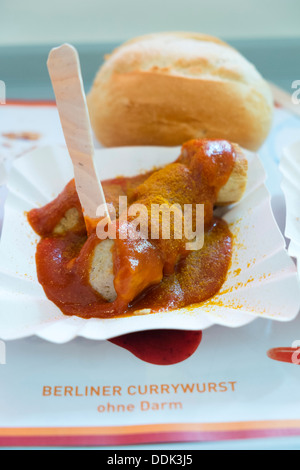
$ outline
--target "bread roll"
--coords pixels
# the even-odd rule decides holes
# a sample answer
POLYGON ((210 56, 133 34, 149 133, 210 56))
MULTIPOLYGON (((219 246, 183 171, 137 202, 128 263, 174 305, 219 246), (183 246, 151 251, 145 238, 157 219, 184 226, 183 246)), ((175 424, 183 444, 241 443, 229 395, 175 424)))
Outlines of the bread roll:
POLYGON ((267 137, 271 126, 273 102, 270 88, 252 64, 233 48, 216 38, 200 34, 184 33, 162 33, 139 37, 124 44, 107 57, 96 78, 88 97, 88 104, 92 126, 98 140, 105 146, 149 145, 170 146, 180 145, 191 138, 221 138, 235 142, 248 150, 257 150, 267 137))

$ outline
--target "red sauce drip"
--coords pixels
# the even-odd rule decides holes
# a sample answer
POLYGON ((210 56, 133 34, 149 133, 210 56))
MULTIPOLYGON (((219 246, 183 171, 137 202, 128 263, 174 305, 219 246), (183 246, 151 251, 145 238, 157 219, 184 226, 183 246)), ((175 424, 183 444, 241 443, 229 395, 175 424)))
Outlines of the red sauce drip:
POLYGON ((271 359, 280 362, 289 363, 297 365, 300 365, 300 349, 288 347, 278 347, 280 348, 275 348, 271 349, 267 352, 267 356, 271 359))
POLYGON ((121 347, 128 350, 138 358, 146 362, 157 365, 172 365, 184 361, 194 354, 201 342, 202 338, 202 331, 188 331, 166 330, 156 330, 154 331, 146 331, 128 334, 110 340, 110 342, 121 347))

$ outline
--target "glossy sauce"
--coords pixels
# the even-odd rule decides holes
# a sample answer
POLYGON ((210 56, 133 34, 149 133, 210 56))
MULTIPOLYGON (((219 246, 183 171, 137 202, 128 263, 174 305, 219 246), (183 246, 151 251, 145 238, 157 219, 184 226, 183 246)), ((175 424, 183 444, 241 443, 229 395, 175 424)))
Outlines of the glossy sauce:
POLYGON ((163 366, 176 364, 185 360, 192 356, 200 345, 202 338, 202 331, 197 331, 157 330, 153 331, 143 331, 124 335, 110 340, 110 342, 127 350, 140 359, 149 363, 163 366))
MULTIPOLYGON (((231 260, 232 246, 232 236, 226 222, 213 216, 213 208, 218 190, 226 183, 232 171, 233 161, 232 153, 223 149, 222 164, 216 164, 213 147, 208 145, 205 151, 200 152, 195 141, 184 147, 184 151, 177 161, 159 172, 155 171, 132 178, 119 178, 102 182, 107 202, 117 207, 118 197, 127 194, 129 203, 137 201, 146 205, 161 199, 157 199, 157 195, 170 203, 179 201, 185 204, 192 203, 203 203, 205 207, 205 241, 202 250, 184 253, 178 245, 176 240, 159 240, 153 244, 144 240, 138 248, 136 242, 116 241, 115 267, 121 266, 133 254, 140 259, 142 267, 149 263, 149 276, 155 276, 154 268, 165 270, 161 280, 143 291, 129 304, 118 299, 114 302, 107 302, 89 285, 89 273, 93 249, 99 241, 96 234, 87 235, 79 201, 73 180, 58 198, 43 208, 32 210, 28 215, 29 222, 41 238, 37 248, 36 259, 38 278, 48 298, 67 315, 75 315, 85 318, 107 318, 128 315, 139 309, 148 309, 153 313, 198 304, 210 298, 218 292, 225 280, 231 260), (80 216, 75 228, 62 236, 52 234, 54 229, 69 208, 76 208, 80 216), (190 158, 196 154, 197 158, 190 158)), ((121 292, 128 281, 126 274, 117 281, 121 292)))

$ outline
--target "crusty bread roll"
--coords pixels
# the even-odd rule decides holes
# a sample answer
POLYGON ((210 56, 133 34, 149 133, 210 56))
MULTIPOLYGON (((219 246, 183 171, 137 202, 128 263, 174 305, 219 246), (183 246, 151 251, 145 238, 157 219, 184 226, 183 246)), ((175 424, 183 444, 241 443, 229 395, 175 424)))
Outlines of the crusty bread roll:
POLYGON ((97 138, 104 146, 151 145, 174 146, 193 138, 223 138, 239 144, 248 150, 258 150, 267 136, 271 126, 273 102, 269 86, 254 67, 237 51, 219 39, 207 35, 188 33, 159 33, 136 38, 124 44, 107 57, 96 78, 88 97, 88 104, 92 126, 97 138))

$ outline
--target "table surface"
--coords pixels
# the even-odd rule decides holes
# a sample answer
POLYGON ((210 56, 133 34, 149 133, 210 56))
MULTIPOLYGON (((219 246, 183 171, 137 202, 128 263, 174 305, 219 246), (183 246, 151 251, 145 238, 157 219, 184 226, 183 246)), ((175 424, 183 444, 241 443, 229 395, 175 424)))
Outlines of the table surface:
MULTIPOLYGON (((0 80, 5 81, 7 100, 53 100, 54 96, 48 74, 46 62, 49 51, 54 45, 49 44, 41 46, 9 46, 0 48, 0 80)), ((300 39, 264 39, 246 40, 230 40, 230 44, 236 48, 255 65, 265 78, 291 93, 292 82, 300 78, 299 58, 300 54, 300 39)), ((255 439, 251 440, 203 443, 185 443, 130 446, 125 449, 150 450, 166 449, 189 450, 222 450, 280 449, 288 450, 300 449, 300 437, 290 438, 255 439)), ((97 70, 103 62, 104 56, 115 48, 119 44, 113 43, 99 44, 76 44, 80 57, 83 77, 86 90, 90 88, 97 70)), ((124 447, 115 447, 114 449, 124 449, 124 447)))

